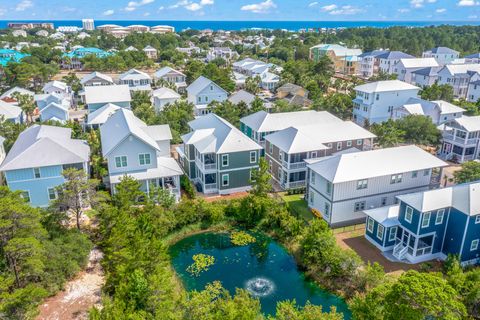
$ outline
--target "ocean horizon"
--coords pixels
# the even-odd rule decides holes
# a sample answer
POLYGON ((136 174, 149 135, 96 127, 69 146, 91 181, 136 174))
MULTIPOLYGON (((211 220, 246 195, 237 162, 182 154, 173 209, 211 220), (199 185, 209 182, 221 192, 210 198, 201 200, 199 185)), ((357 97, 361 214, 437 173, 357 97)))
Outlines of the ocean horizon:
MULTIPOLYGON (((205 30, 203 29, 234 31, 249 29, 285 29, 291 31, 297 31, 301 29, 338 28, 354 28, 367 27, 384 28, 396 26, 411 27, 423 27, 445 25, 453 25, 457 26, 468 25, 480 25, 480 21, 455 21, 451 20, 439 21, 289 21, 255 21, 251 20, 243 21, 235 21, 219 20, 215 21, 181 20, 95 20, 95 26, 106 24, 116 24, 120 26, 125 26, 139 24, 148 26, 163 25, 169 25, 175 27, 176 32, 188 29, 205 30)), ((7 28, 8 22, 49 22, 54 24, 55 28, 62 26, 82 26, 82 20, 0 20, 0 28, 7 28)))

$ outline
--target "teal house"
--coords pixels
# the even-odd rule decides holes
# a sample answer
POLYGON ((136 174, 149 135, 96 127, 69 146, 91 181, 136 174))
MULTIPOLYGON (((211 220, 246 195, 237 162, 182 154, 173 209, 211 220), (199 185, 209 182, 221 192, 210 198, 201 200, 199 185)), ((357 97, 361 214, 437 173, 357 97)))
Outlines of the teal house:
POLYGON ((56 188, 64 183, 63 170, 70 168, 81 169, 88 173, 88 165, 90 149, 86 141, 71 138, 72 130, 67 128, 43 125, 33 125, 21 133, 4 160, 0 167, 0 171, 4 174, 8 186, 12 191, 20 190, 27 202, 36 207, 47 207, 51 201, 57 198, 56 188))
POLYGON ((89 86, 85 87, 84 91, 84 95, 85 103, 90 113, 91 113, 99 109, 108 104, 113 104, 122 108, 130 109, 131 97, 130 89, 128 85, 123 84, 121 85, 111 85, 93 86, 89 86))
POLYGON ((480 263, 480 181, 445 188, 397 196, 398 204, 364 211, 367 216, 367 223, 365 237, 383 253, 390 260, 412 263, 417 263, 435 259, 443 260, 450 254, 458 255, 463 265, 480 263))
POLYGON ((63 55, 62 63, 61 64, 62 68, 69 69, 83 69, 83 64, 81 60, 87 56, 94 55, 99 58, 105 58, 112 55, 113 53, 97 48, 93 47, 79 47, 63 55))
POLYGON ((191 132, 182 136, 183 144, 177 148, 180 162, 186 174, 195 184, 198 191, 205 193, 227 194, 249 190, 251 186, 251 174, 253 170, 258 170, 258 162, 262 147, 228 122, 215 114, 211 113, 189 122, 191 132))
POLYGON ((21 60, 30 55, 11 49, 0 49, 0 66, 6 66, 8 63, 13 62, 20 62, 21 60))

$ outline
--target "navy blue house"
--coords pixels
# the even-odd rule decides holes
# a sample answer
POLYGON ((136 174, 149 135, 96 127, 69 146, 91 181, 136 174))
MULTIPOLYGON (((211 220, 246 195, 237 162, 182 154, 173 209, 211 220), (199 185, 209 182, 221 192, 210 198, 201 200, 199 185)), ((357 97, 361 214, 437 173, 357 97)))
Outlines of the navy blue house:
POLYGON ((444 260, 448 254, 459 254, 462 264, 474 264, 480 262, 480 181, 446 188, 397 196, 399 203, 393 206, 383 207, 364 211, 367 216, 365 237, 389 258, 412 263, 417 263, 434 259, 444 260))

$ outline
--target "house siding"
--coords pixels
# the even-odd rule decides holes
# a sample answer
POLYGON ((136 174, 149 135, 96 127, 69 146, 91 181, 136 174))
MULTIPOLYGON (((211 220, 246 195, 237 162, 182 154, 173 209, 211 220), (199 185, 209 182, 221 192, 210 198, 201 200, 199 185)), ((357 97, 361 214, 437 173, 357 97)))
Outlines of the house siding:
POLYGON ((472 241, 480 238, 480 223, 475 225, 475 216, 468 216, 464 214, 467 219, 469 220, 468 227, 464 227, 466 228, 466 232, 465 239, 463 245, 463 249, 461 253, 461 260, 466 262, 475 259, 479 259, 480 255, 480 243, 476 250, 472 251, 470 250, 472 241))
POLYGON ((144 170, 150 168, 157 168, 157 155, 156 150, 142 141, 132 135, 130 135, 122 142, 107 156, 108 168, 110 174, 115 174, 125 172, 125 173, 139 171, 144 170), (117 168, 115 164, 115 156, 127 156, 127 167, 121 168, 117 168), (143 154, 141 153, 146 153, 150 154, 151 164, 149 165, 140 165, 139 160, 139 154, 143 154))

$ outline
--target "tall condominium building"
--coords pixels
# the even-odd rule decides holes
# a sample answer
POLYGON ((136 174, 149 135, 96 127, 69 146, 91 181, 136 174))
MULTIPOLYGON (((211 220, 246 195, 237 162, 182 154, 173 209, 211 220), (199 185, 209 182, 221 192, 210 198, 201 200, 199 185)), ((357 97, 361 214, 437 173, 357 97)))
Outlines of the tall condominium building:
POLYGON ((94 20, 92 19, 83 19, 82 22, 83 29, 87 31, 91 31, 94 30, 94 20))

